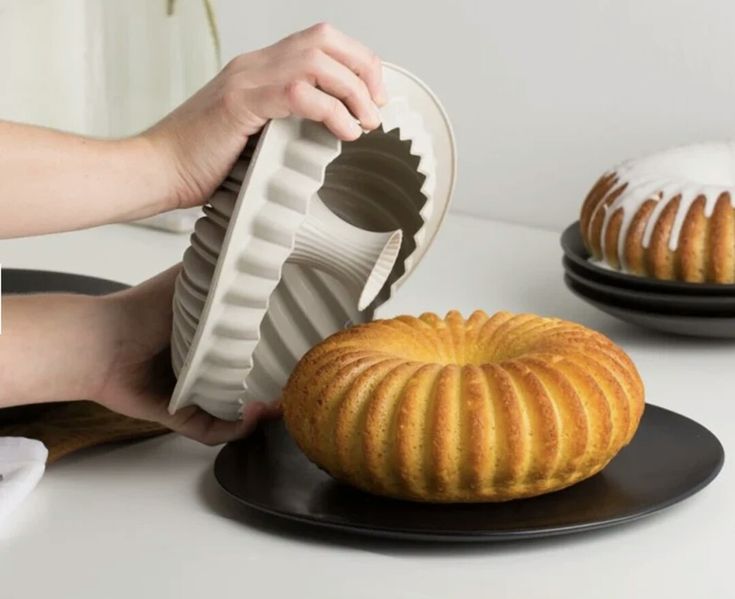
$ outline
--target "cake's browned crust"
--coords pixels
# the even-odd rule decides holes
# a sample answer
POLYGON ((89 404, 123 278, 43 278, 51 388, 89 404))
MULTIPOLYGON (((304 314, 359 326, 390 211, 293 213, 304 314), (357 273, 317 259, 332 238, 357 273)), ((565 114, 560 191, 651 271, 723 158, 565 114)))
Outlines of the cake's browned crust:
POLYGON ((708 244, 708 224, 705 215, 705 206, 706 200, 704 196, 699 196, 692 204, 688 212, 683 225, 678 247, 681 279, 691 282, 704 282, 706 278, 706 271, 707 255, 706 248, 708 244))
POLYGON ((620 233, 624 214, 622 209, 619 209, 614 212, 611 217, 605 233, 605 256, 608 263, 615 268, 619 268, 620 264, 618 244, 618 240, 620 233))
POLYGON ((709 253, 711 257, 708 266, 707 279, 723 283, 733 283, 735 279, 735 252, 734 211, 729 193, 725 192, 719 196, 712 216, 710 220, 710 236, 709 253))
POLYGON ((655 224, 647 251, 647 271, 651 273, 653 277, 666 280, 674 279, 674 266, 673 253, 668 246, 675 218, 682 198, 678 195, 667 202, 655 224))
MULTIPOLYGON (((610 173, 603 176, 598 180, 589 193, 583 204, 580 217, 580 223, 583 231, 588 231, 591 223, 592 216, 605 198, 613 188, 617 180, 615 173, 610 173)), ((585 236, 585 244, 589 244, 589 239, 585 236)), ((591 246, 587 245, 588 251, 592 252, 591 246)))
POLYGON ((607 207, 619 197, 626 189, 628 183, 624 183, 614 188, 598 202, 596 210, 592 213, 589 227, 590 233, 587 243, 593 256, 600 258, 602 257, 602 233, 607 207))
POLYGON ((628 270, 633 273, 642 276, 646 276, 648 271, 643 243, 644 233, 650 217, 656 205, 656 201, 652 199, 645 202, 633 217, 625 239, 625 246, 624 254, 628 270))
POLYGON ((444 320, 433 314, 377 321, 335 334, 309 351, 295 368, 283 393, 283 408, 287 428, 309 458, 337 478, 369 492, 406 499, 437 502, 501 501, 536 495, 569 486, 600 471, 634 435, 644 408, 643 384, 628 355, 601 334, 569 322, 526 314, 497 313, 491 317, 478 310, 468 320, 451 311, 444 320))
POLYGON ((642 203, 635 214, 631 215, 627 233, 623 231, 624 207, 619 207, 607 218, 608 207, 624 192, 628 184, 614 172, 606 174, 597 181, 583 203, 580 215, 580 224, 584 243, 593 258, 604 261, 612 268, 625 270, 634 274, 662 279, 694 282, 735 283, 735 209, 729 192, 724 192, 718 197, 711 217, 705 215, 706 197, 698 196, 688 208, 681 206, 682 196, 664 197, 661 192, 642 203), (677 243, 672 243, 673 226, 679 209, 687 209, 677 243), (663 210, 659 211, 655 223, 648 223, 658 203, 664 203, 663 210), (654 227, 648 245, 644 247, 644 234, 648 226, 654 227), (622 261, 619 253, 621 246, 623 251, 622 261), (619 237, 625 233, 625 240, 619 237))

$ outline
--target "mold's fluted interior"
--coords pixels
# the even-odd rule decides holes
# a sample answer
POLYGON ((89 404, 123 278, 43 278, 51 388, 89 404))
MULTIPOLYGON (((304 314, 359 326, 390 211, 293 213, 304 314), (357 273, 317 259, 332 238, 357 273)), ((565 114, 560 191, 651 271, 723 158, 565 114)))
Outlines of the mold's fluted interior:
POLYGON ((411 142, 400 140, 398 131, 377 130, 351 143, 343 143, 340 155, 326 167, 324 183, 317 194, 326 208, 351 225, 376 233, 402 231, 401 245, 391 271, 373 302, 362 309, 346 282, 325 269, 287 261, 283 268, 284 275, 270 299, 271 309, 261 325, 261 340, 253 355, 254 366, 246 380, 246 387, 256 396, 276 396, 281 392, 275 381, 288 376, 288 372, 272 372, 283 360, 272 359, 269 354, 291 355, 293 364, 312 346, 339 328, 360 321, 357 317, 362 312, 362 320, 371 320, 375 307, 389 298, 391 285, 405 273, 405 260, 416 250, 415 235, 424 224, 420 212, 427 200, 421 190, 425 177, 416 170, 421 159, 411 154, 411 142), (325 305, 309 306, 309 298, 317 298, 325 305))
POLYGON ((421 188, 425 178, 417 169, 420 158, 411 154, 411 141, 400 141, 398 129, 387 132, 377 129, 352 142, 344 143, 340 155, 326 167, 325 182, 318 193, 324 204, 345 221, 368 231, 383 232, 401 229, 403 234, 402 245, 394 267, 385 284, 373 303, 382 303, 389 295, 390 286, 405 273, 405 259, 417 248, 413 237, 423 225, 420 212, 426 200, 421 188))
MULTIPOLYGON (((363 262, 352 260, 350 274, 361 283, 351 285, 342 265, 347 253, 355 249, 358 234, 345 236, 342 245, 334 243, 333 230, 314 227, 310 232, 325 239, 310 239, 300 250, 317 251, 319 259, 328 250, 343 253, 329 261, 311 259, 301 262, 286 259, 280 280, 266 302, 251 289, 240 289, 228 299, 229 319, 253 318, 253 310, 269 308, 260 324, 259 336, 243 337, 238 324, 225 335, 220 335, 216 356, 194 390, 208 389, 198 399, 210 401, 213 412, 224 417, 234 417, 233 406, 210 393, 212 389, 229 393, 233 397, 242 397, 241 369, 252 366, 244 382, 248 398, 276 397, 292 366, 315 343, 347 324, 371 319, 375 307, 387 299, 391 287, 405 272, 407 259, 416 249, 415 236, 424 225, 420 212, 427 200, 421 190, 425 177, 417 171, 421 159, 411 154, 411 141, 400 141, 398 131, 378 130, 342 146, 340 155, 326 168, 324 182, 318 193, 325 210, 363 231, 361 249, 363 262), (341 277, 330 275, 330 263, 341 277), (376 245, 373 251, 364 251, 366 245, 376 245), (377 298, 365 307, 375 293, 377 298), (357 298, 355 289, 364 291, 357 298)), ((177 375, 183 366, 201 314, 238 194, 256 146, 256 138, 251 138, 240 160, 204 209, 206 218, 200 220, 184 259, 187 269, 179 282, 180 291, 174 305, 176 313, 172 358, 177 375)), ((254 262, 262 279, 279 274, 262 255, 254 262)), ((266 239, 261 252, 275 251, 267 244, 280 242, 266 239)))

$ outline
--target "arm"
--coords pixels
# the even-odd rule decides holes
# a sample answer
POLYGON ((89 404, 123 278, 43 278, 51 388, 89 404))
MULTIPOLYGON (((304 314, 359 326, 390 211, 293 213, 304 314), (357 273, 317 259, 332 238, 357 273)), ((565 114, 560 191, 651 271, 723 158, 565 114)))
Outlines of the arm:
POLYGON ((101 386, 101 381, 115 351, 112 331, 116 325, 113 317, 105 307, 105 301, 94 297, 66 294, 3 296, 3 328, 0 344, 0 408, 29 403, 42 403, 94 397, 101 386))
POLYGON ((149 139, 143 136, 122 140, 98 140, 32 126, 0 121, 0 238, 23 236, 70 230, 102 224, 143 218, 174 207, 175 196, 171 190, 175 187, 165 162, 165 155, 157 151, 149 139))
MULTIPOLYGON (((288 37, 269 47, 239 56, 199 92, 148 131, 127 140, 94 140, 33 127, 0 122, 0 237, 46 233, 147 216, 163 210, 197 205, 211 194, 237 159, 249 136, 259 131, 268 120, 292 115, 324 123, 341 140, 353 140, 381 123, 377 106, 385 101, 380 60, 370 50, 329 26, 321 24, 288 37)), ((132 289, 103 298, 55 295, 3 298, 5 329, 0 337, 0 406, 88 398, 122 414, 155 421, 207 443, 222 442, 245 434, 266 408, 254 404, 238 423, 220 421, 193 407, 168 415, 167 406, 174 382, 167 349, 171 332, 171 305, 176 268, 132 289)))
POLYGON ((0 122, 0 238, 62 231, 140 218, 167 210, 201 204, 224 178, 242 150, 249 136, 259 131, 268 120, 293 115, 321 122, 342 140, 353 140, 381 124, 377 106, 386 101, 380 59, 366 47, 324 23, 282 39, 268 47, 236 57, 210 82, 186 102, 145 133, 123 140, 96 140, 35 127, 0 122))
POLYGON ((4 330, 0 338, 0 408, 24 404, 89 399, 127 416, 156 421, 188 436, 209 444, 221 443, 245 435, 258 419, 274 411, 259 404, 250 405, 240 422, 221 421, 192 406, 170 415, 166 409, 175 382, 169 359, 169 346, 173 284, 180 268, 175 267, 136 287, 103 298, 68 294, 8 296, 3 299, 4 330))

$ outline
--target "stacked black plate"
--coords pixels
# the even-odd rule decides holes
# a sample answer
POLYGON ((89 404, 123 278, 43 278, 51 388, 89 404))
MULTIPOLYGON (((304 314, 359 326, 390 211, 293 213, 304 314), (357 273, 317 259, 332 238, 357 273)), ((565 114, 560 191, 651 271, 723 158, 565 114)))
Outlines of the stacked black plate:
POLYGON ((564 253, 565 282, 571 291, 587 302, 610 315, 634 324, 661 331, 685 335, 704 337, 735 338, 735 285, 673 282, 635 276, 603 268, 590 260, 582 239, 578 221, 566 229, 562 235, 561 242, 564 253))

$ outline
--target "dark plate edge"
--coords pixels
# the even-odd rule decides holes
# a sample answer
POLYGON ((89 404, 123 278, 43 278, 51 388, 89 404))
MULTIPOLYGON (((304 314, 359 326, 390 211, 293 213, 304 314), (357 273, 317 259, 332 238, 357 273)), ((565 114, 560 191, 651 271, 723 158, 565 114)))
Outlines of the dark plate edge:
POLYGON ((688 308, 677 306, 664 305, 670 311, 662 311, 651 306, 656 301, 643 297, 639 298, 617 295, 617 290, 604 291, 595 287, 596 284, 603 285, 593 281, 589 282, 584 276, 565 268, 564 277, 565 283, 569 288, 576 292, 569 284, 582 288, 580 292, 585 299, 638 313, 644 315, 650 315, 654 317, 662 317, 713 320, 731 320, 735 322, 735 310, 724 309, 717 307, 698 307, 688 308))
MULTIPOLYGON (((109 288, 99 293, 106 294, 129 289, 130 285, 116 280, 80 273, 65 271, 26 268, 6 267, 2 267, 3 285, 3 292, 9 295, 19 293, 8 287, 8 278, 16 276, 21 277, 26 274, 33 276, 40 277, 44 275, 63 278, 67 278, 73 280, 90 282, 96 284, 101 284, 109 288)), ((43 293, 43 291, 34 292, 29 293, 43 293)), ((71 290, 66 293, 74 293, 71 290)), ((80 291, 77 293, 84 293, 80 291)))
MULTIPOLYGON (((677 318, 700 321, 704 324, 712 324, 712 321, 724 320, 729 321, 735 321, 735 316, 705 315, 677 314, 657 312, 651 310, 645 309, 622 302, 615 304, 610 303, 608 299, 600 299, 593 296, 596 292, 578 289, 584 285, 579 283, 570 278, 565 271, 564 276, 564 281, 569 290, 571 291, 581 299, 598 309, 604 311, 594 304, 600 304, 614 309, 617 308, 635 313, 644 316, 654 318, 677 318)), ((619 319, 625 320, 624 316, 618 316, 608 313, 609 315, 619 319)), ((722 335, 722 339, 732 338, 732 336, 726 335, 722 335)), ((713 338, 702 334, 701 338, 713 338)), ((636 326, 642 326, 637 323, 636 326)))
POLYGON ((562 267, 573 279, 578 280, 583 284, 589 286, 602 293, 622 293, 626 299, 641 300, 649 302, 662 301, 690 302, 695 305, 703 302, 708 305, 705 309, 720 309, 719 306, 733 305, 733 314, 735 318, 735 295, 731 297, 719 294, 715 295, 678 293, 665 293, 644 288, 635 288, 627 286, 615 285, 613 280, 599 278, 581 267, 565 254, 562 258, 562 267))
POLYGON ((589 255, 581 255, 570 246, 569 237, 575 236, 581 242, 580 222, 576 221, 564 229, 560 237, 560 245, 565 255, 576 264, 602 278, 616 282, 629 288, 645 288, 651 291, 674 293, 688 293, 694 295, 710 294, 717 295, 731 295, 735 298, 735 284, 693 283, 681 281, 670 281, 660 280, 650 277, 641 277, 618 271, 604 269, 589 261, 589 255))
POLYGON ((378 528, 355 524, 342 524, 331 521, 321 520, 273 509, 263 505, 245 500, 231 492, 221 480, 218 467, 221 457, 231 444, 225 445, 217 454, 213 467, 215 478, 220 488, 230 497, 241 505, 270 517, 282 519, 319 528, 325 528, 342 532, 384 538, 438 542, 502 542, 560 536, 597 530, 634 522, 646 517, 654 515, 685 501, 705 488, 718 476, 724 466, 725 458, 724 447, 717 436, 705 426, 682 414, 647 402, 646 410, 653 408, 686 419, 700 428, 715 441, 720 456, 718 462, 711 472, 698 483, 679 496, 649 509, 630 515, 626 515, 597 522, 561 527, 555 527, 521 530, 507 533, 480 532, 476 534, 448 531, 418 532, 413 530, 390 528, 378 528))

